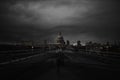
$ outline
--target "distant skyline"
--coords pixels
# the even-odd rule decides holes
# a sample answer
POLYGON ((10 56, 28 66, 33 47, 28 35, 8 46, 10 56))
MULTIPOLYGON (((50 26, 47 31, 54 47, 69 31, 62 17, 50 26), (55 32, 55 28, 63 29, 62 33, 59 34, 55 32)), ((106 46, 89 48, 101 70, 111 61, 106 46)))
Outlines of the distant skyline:
POLYGON ((49 40, 53 40, 57 35, 57 33, 61 31, 66 41, 67 40, 73 41, 80 40, 83 42, 90 41, 97 41, 101 42, 110 41, 120 40, 119 33, 120 35, 120 18, 119 13, 120 15, 120 9, 119 0, 1 0, 0 3, 0 42, 8 42, 26 40, 31 40, 36 41, 48 39, 49 40))

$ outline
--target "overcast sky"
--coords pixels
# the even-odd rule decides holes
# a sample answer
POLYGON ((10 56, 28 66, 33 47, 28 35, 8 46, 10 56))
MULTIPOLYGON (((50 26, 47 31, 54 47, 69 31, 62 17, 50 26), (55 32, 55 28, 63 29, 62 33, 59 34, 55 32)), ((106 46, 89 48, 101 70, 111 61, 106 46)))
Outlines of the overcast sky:
POLYGON ((66 40, 68 39, 72 41, 80 40, 84 42, 89 40, 94 41, 109 41, 120 40, 119 33, 120 35, 120 15, 120 7, 119 5, 120 1, 118 0, 5 0, 1 0, 0 3, 0 40, 1 42, 8 41, 8 42, 13 41, 28 40, 32 40, 37 41, 47 39, 52 40, 56 37, 58 32, 60 31, 63 33, 64 37, 66 40))

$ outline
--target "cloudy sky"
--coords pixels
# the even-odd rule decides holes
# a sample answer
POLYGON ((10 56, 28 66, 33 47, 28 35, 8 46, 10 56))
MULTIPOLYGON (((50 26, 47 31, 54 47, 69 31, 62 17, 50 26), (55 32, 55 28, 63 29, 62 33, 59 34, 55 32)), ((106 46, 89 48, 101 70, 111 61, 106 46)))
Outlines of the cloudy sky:
POLYGON ((46 39, 53 40, 57 35, 57 33, 61 31, 63 33, 64 37, 66 40, 68 39, 72 41, 80 40, 84 42, 89 40, 94 41, 109 41, 120 40, 119 33, 120 35, 120 15, 119 17, 120 11, 119 0, 1 0, 0 3, 0 41, 2 42, 6 41, 8 42, 12 41, 29 40, 37 41, 46 39))

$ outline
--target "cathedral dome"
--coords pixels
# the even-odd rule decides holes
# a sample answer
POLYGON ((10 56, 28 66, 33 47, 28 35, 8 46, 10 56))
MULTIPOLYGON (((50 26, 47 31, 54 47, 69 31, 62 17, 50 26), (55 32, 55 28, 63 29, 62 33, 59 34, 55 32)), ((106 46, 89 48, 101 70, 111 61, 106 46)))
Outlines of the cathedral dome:
POLYGON ((64 39, 62 35, 61 36, 61 32, 59 32, 57 38, 56 37, 56 42, 60 44, 64 44, 64 39))
POLYGON ((58 34, 57 39, 63 39, 63 36, 59 35, 58 34))

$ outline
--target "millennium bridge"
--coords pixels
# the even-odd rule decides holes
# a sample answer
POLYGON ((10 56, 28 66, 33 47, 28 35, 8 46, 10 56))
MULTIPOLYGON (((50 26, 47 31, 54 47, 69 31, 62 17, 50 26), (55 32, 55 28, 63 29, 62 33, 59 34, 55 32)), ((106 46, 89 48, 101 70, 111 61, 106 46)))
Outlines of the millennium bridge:
POLYGON ((35 49, 30 50, 21 50, 1 51, 0 54, 0 80, 41 80, 86 80, 90 79, 94 80, 111 79, 119 78, 118 73, 119 71, 120 73, 120 55, 119 53, 105 52, 85 51, 81 50, 77 51, 67 50, 63 50, 59 49, 53 50, 44 51, 39 49, 35 49))

